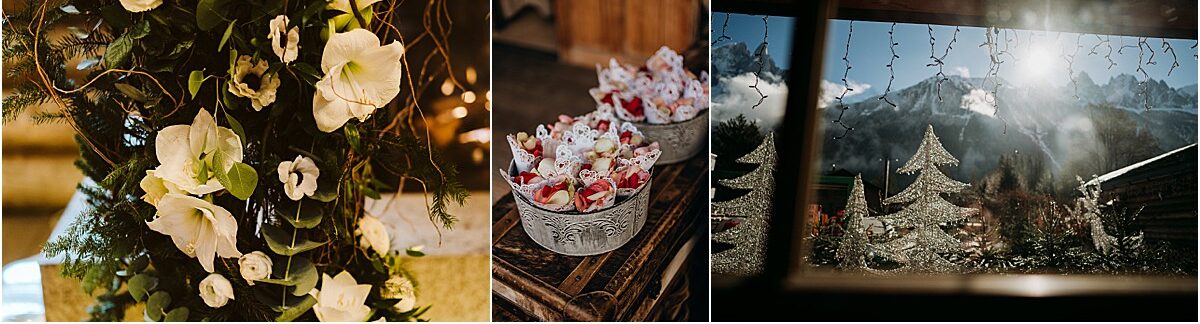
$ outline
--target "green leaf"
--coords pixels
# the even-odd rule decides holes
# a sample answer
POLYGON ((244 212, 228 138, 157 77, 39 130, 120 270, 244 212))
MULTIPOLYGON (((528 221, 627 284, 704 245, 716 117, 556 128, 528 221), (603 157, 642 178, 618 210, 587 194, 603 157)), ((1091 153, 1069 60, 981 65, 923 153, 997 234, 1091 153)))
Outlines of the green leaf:
POLYGON ((124 83, 117 83, 113 86, 127 97, 135 101, 142 102, 146 101, 147 98, 145 93, 138 89, 134 87, 124 83))
POLYGON ((148 295, 150 290, 152 290, 157 286, 158 279, 147 274, 137 274, 128 280, 128 289, 132 297, 138 302, 143 301, 148 295))
POLYGON ((191 98, 195 98, 196 95, 200 89, 205 79, 204 76, 203 71, 198 70, 194 70, 189 74, 188 88, 191 98))
POLYGON ((224 33, 218 45, 217 51, 219 53, 229 39, 233 31, 235 25, 238 19, 235 19, 229 23, 227 28, 224 33))
POLYGON ((106 48, 103 58, 105 66, 109 68, 120 68, 130 57, 130 53, 133 47, 133 39, 126 34, 114 39, 106 48))
POLYGON ((208 31, 217 26, 220 22, 225 21, 224 16, 224 11, 230 0, 201 0, 197 3, 196 12, 196 16, 197 26, 203 31, 208 31))
POLYGON ((364 195, 369 198, 377 200, 381 199, 381 196, 379 192, 373 189, 365 187, 363 187, 362 190, 364 195))
POLYGON ((318 189, 310 198, 318 201, 327 203, 333 201, 338 197, 338 194, 335 187, 328 190, 324 190, 318 189))
POLYGON ((224 114, 226 120, 230 125, 230 127, 235 133, 239 138, 242 143, 246 143, 246 138, 244 130, 242 126, 233 116, 228 113, 224 114))
POLYGON ((292 257, 290 267, 285 259, 274 263, 272 275, 277 278, 262 279, 257 281, 292 287, 292 296, 303 296, 309 293, 316 285, 319 278, 319 274, 314 265, 308 259, 300 257, 292 257))
POLYGON ((323 214, 320 205, 313 202, 307 204, 300 203, 295 207, 280 207, 275 210, 280 218, 284 218, 288 222, 295 228, 307 229, 316 227, 322 220, 323 214), (299 207, 299 212, 295 209, 299 207))
MULTIPOLYGON (((218 171, 216 176, 218 180, 231 194, 239 199, 244 200, 248 199, 253 193, 256 187, 258 179, 257 173, 253 167, 241 162, 235 162, 230 169, 223 172, 218 171)), ((219 155, 225 155, 219 151, 219 155)))
POLYGON ((153 321, 162 321, 164 315, 164 311, 171 301, 171 298, 169 294, 163 291, 158 291, 152 294, 146 304, 145 315, 153 321))
POLYGON ((358 130, 355 124, 351 123, 346 123, 344 126, 344 133, 346 137, 348 142, 355 151, 361 151, 360 146, 360 135, 358 130))
POLYGON ((189 309, 185 307, 179 307, 172 310, 165 315, 164 322, 183 322, 188 321, 189 309))
POLYGON ((288 231, 272 226, 264 226, 263 229, 264 238, 267 242, 269 247, 274 253, 285 256, 291 256, 303 252, 317 248, 328 242, 314 242, 307 239, 297 233, 296 237, 293 245, 293 235, 288 231))
POLYGON ((275 320, 279 322, 289 322, 293 320, 306 312, 314 306, 316 302, 316 299, 310 295, 306 295, 299 303, 285 307, 279 310, 281 313, 275 320))
POLYGON ((148 20, 141 20, 128 31, 128 35, 135 40, 143 38, 150 34, 151 29, 148 20))
POLYGON ((426 255, 421 251, 409 249, 407 249, 406 252, 407 255, 415 257, 422 257, 426 255))

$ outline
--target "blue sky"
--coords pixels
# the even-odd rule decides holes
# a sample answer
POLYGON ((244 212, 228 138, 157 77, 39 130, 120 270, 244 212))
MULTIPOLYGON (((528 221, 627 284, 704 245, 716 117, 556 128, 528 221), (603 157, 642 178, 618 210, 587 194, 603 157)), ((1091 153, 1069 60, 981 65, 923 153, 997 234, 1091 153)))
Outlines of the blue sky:
MULTIPOLYGON (((1137 45, 1138 38, 1112 36, 1110 42, 1113 48, 1112 58, 1117 65, 1108 70, 1108 60, 1101 55, 1087 55, 1099 41, 1095 35, 1037 31, 1019 30, 1014 33, 1019 40, 1011 51, 1016 55, 1016 60, 1007 57, 1000 70, 1000 76, 1015 86, 1037 85, 1044 81, 1056 86, 1069 85, 1066 59, 1062 56, 1073 50, 1077 41, 1081 45, 1075 58, 1074 69, 1076 73, 1085 72, 1098 84, 1104 84, 1113 76, 1123 73, 1142 77, 1136 71, 1138 63, 1137 47, 1126 48, 1121 55, 1117 53, 1122 41, 1127 45, 1137 45)), ((886 66, 889 57, 888 32, 892 23, 855 21, 850 47, 850 80, 871 85, 881 91, 887 85, 888 73, 886 66)), ((901 89, 937 74, 937 68, 925 66, 932 62, 930 55, 929 33, 926 25, 897 24, 895 28, 896 51, 901 56, 896 62, 893 89, 901 89)), ((1173 88, 1197 83, 1196 49, 1191 48, 1196 40, 1167 40, 1174 48, 1180 66, 1167 76, 1172 60, 1162 49, 1162 38, 1147 39, 1147 44, 1157 52, 1155 57, 1156 65, 1146 65, 1146 70, 1152 79, 1163 80, 1173 88)), ((969 74, 972 78, 987 75, 989 59, 987 47, 980 47, 985 41, 986 28, 962 27, 953 48, 945 59, 945 73, 949 75, 969 74)), ((850 25, 850 21, 834 20, 828 28, 826 55, 823 70, 824 80, 839 83, 845 66, 842 61, 850 25)), ((936 54, 941 56, 954 31, 954 27, 934 25, 933 30, 936 54)), ((1108 51, 1105 45, 1096 50, 1102 54, 1108 51)))
MULTIPOLYGON (((712 32, 711 40, 716 41, 721 34, 722 27, 728 14, 729 20, 726 35, 733 38, 714 45, 719 46, 727 43, 738 42, 746 43, 752 51, 762 42, 764 29, 764 25, 761 16, 753 16, 749 15, 714 12, 712 18, 712 32)), ((768 18, 768 52, 775 60, 776 65, 786 69, 790 64, 790 55, 792 44, 793 18, 773 17, 768 18)))

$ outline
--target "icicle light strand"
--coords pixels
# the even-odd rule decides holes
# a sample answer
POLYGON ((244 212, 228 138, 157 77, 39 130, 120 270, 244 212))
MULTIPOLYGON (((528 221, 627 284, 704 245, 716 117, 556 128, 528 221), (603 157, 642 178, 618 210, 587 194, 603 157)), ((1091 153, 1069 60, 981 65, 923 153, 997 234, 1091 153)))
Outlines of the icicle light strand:
POLYGON ((724 41, 733 39, 727 35, 727 29, 730 18, 730 14, 726 12, 723 26, 722 24, 721 35, 712 42, 712 46, 724 41))
POLYGON ((838 140, 845 138, 853 128, 845 123, 843 119, 845 113, 848 108, 845 104, 844 98, 849 92, 854 90, 849 85, 848 74, 852 67, 849 59, 850 45, 852 40, 853 34, 854 21, 850 21, 849 28, 844 55, 842 59, 845 66, 843 77, 841 78, 844 88, 842 94, 835 98, 838 102, 839 109, 840 109, 838 117, 832 122, 843 128, 843 135, 833 137, 838 140))
POLYGON ((891 54, 889 62, 886 66, 889 72, 889 81, 883 94, 878 99, 883 101, 892 107, 897 107, 897 105, 888 98, 895 78, 894 65, 895 60, 900 57, 896 52, 896 47, 900 44, 894 40, 894 31, 897 23, 893 23, 888 33, 889 39, 889 47, 891 54))
POLYGON ((756 59, 758 67, 757 71, 753 73, 755 77, 754 85, 748 86, 757 92, 760 97, 757 102, 750 108, 754 109, 760 106, 768 96, 763 93, 759 87, 760 77, 765 64, 764 60, 765 56, 763 52, 767 50, 768 44, 768 35, 769 28, 768 19, 769 17, 764 15, 762 18, 764 25, 764 30, 762 42, 754 55, 756 59))
POLYGON ((930 58, 933 62, 926 65, 928 67, 932 67, 936 66, 938 69, 936 86, 936 90, 939 102, 944 101, 941 94, 942 82, 949 80, 944 72, 945 60, 957 39, 957 36, 960 31, 960 28, 956 26, 951 39, 947 45, 943 53, 940 57, 936 55, 935 43, 936 39, 933 35, 933 30, 931 25, 927 25, 930 42, 931 53, 930 58))
POLYGON ((1075 70, 1074 69, 1074 62, 1080 48, 1082 47, 1081 42, 1082 34, 1077 34, 1073 51, 1069 54, 1064 54, 1062 55, 1067 64, 1066 69, 1067 67, 1068 76, 1073 88, 1073 95, 1076 101, 1081 101, 1079 94, 1078 84, 1075 70))
POLYGON ((1152 107, 1149 100, 1148 87, 1149 76, 1143 64, 1143 58, 1146 50, 1150 51, 1150 57, 1145 60, 1145 65, 1153 65, 1157 63, 1153 61, 1154 55, 1153 48, 1148 45, 1145 37, 1140 37, 1136 46, 1139 50, 1138 55, 1138 66, 1136 71, 1142 74, 1142 80, 1139 81, 1138 86, 1139 96, 1141 96, 1143 100, 1143 107, 1145 111, 1149 111, 1152 107))
POLYGON ((1172 64, 1167 74, 1168 78, 1172 74, 1173 70, 1180 66, 1175 52, 1172 45, 1164 38, 1162 38, 1162 43, 1161 48, 1165 53, 1170 52, 1172 59, 1172 64))

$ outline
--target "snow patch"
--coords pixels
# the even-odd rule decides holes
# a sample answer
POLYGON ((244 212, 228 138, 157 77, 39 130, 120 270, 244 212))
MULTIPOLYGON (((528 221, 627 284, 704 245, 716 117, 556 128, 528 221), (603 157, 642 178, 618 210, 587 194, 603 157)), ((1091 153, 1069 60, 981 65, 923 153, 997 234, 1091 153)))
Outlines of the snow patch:
POLYGON ((960 107, 990 117, 995 117, 996 109, 990 104, 996 100, 989 92, 979 89, 972 89, 969 93, 962 96, 960 107))

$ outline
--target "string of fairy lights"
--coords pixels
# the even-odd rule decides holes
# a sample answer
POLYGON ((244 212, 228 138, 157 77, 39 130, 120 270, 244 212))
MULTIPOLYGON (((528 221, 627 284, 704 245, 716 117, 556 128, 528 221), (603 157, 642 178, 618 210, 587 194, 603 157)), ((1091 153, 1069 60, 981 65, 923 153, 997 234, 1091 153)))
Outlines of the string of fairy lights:
POLYGON ((755 90, 760 97, 757 102, 750 109, 754 109, 762 105, 765 100, 768 96, 761 91, 759 84, 761 79, 760 76, 765 65, 764 61, 767 48, 769 43, 768 44, 769 17, 764 15, 762 19, 764 27, 763 38, 761 44, 754 54, 757 66, 758 66, 757 70, 753 73, 755 78, 754 84, 748 87, 755 90))
POLYGON ((842 58, 844 65, 844 72, 841 80, 843 84, 843 90, 841 94, 835 98, 838 102, 839 116, 832 122, 843 128, 843 134, 833 138, 835 139, 841 139, 846 137, 853 128, 844 122, 845 112, 849 109, 844 101, 844 97, 853 90, 850 86, 848 78, 850 69, 852 69, 851 63, 849 59, 850 47, 853 36, 854 21, 850 21, 848 35, 846 41, 844 56, 842 58))
POLYGON ((985 42, 979 46, 983 47, 987 47, 989 58, 989 68, 982 81, 980 87, 985 87, 988 81, 992 80, 992 87, 990 93, 990 98, 986 100, 992 106, 993 116, 1000 120, 1003 124, 1003 129, 1002 134, 1007 134, 1007 121, 999 115, 999 98, 998 93, 1003 80, 998 77, 1001 67, 1004 61, 1001 56, 1008 55, 1015 58, 1009 51, 1008 45, 1012 42, 1013 38, 1009 38, 1008 30, 1001 30, 994 27, 989 27, 985 33, 985 42), (998 37, 1004 35, 1005 43, 1003 50, 998 43, 998 37))
POLYGON ((1098 42, 1092 48, 1088 54, 1088 56, 1099 55, 1099 53, 1097 50, 1101 45, 1106 46, 1107 51, 1105 52, 1104 57, 1108 63, 1107 70, 1112 70, 1110 69, 1118 64, 1114 61, 1111 56, 1113 49, 1111 43, 1111 36, 1107 36, 1103 38, 1100 37, 1100 35, 1095 35, 1098 42))
POLYGON ((1076 74, 1074 68, 1075 58, 1082 46, 1081 44, 1082 34, 1076 34, 1076 39, 1071 53, 1062 55, 1067 64, 1066 67, 1068 72, 1068 76, 1073 90, 1073 96, 1076 101, 1080 101, 1078 84, 1076 74))
POLYGON ((888 98, 895 78, 894 65, 896 59, 900 58, 896 51, 896 46, 900 45, 894 40, 894 34, 897 23, 892 23, 888 33, 890 55, 889 62, 886 66, 888 68, 889 76, 889 80, 884 92, 877 100, 882 100, 887 104, 894 108, 898 106, 888 98))
POLYGON ((927 25, 928 32, 930 40, 930 58, 933 62, 926 65, 929 67, 937 67, 938 71, 936 75, 938 78, 936 82, 936 90, 938 101, 942 102, 943 100, 941 92, 943 82, 949 80, 948 76, 944 73, 945 59, 953 48, 954 43, 957 41, 957 36, 960 32, 960 28, 956 26, 950 40, 941 56, 936 56, 936 51, 935 47, 936 43, 936 39, 933 34, 933 29, 931 25, 927 25))
POLYGON ((733 39, 727 35, 727 30, 730 18, 730 14, 726 12, 724 22, 721 29, 721 35, 716 38, 712 43, 712 45, 717 45, 718 43, 733 39))

